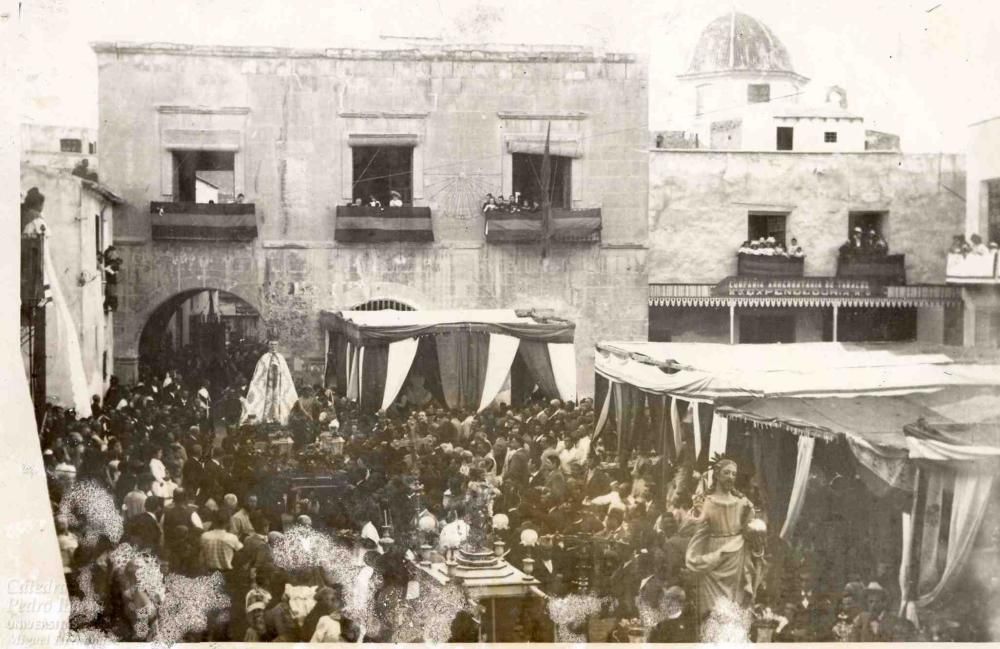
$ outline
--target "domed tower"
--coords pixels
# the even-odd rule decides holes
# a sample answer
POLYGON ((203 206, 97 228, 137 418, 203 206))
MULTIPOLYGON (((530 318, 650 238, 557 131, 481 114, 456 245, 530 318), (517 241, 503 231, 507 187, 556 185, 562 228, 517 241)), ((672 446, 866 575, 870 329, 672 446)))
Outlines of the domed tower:
POLYGON ((779 102, 784 107, 795 103, 809 79, 795 72, 788 50, 770 28, 752 16, 733 11, 715 19, 704 28, 693 52, 688 70, 677 77, 686 87, 692 103, 693 128, 699 135, 700 146, 725 149, 758 148, 748 128, 755 129, 756 122, 770 122, 774 109, 772 102, 779 102))

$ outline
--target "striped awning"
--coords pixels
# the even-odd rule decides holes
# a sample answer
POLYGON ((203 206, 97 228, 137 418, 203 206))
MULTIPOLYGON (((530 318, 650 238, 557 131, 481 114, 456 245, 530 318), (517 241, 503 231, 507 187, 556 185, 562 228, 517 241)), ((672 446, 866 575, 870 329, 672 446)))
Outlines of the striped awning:
POLYGON ((342 243, 411 242, 430 242, 434 241, 430 207, 389 207, 381 208, 346 206, 338 206, 336 210, 335 240, 342 243))
MULTIPOLYGON (((497 210, 484 213, 486 224, 486 241, 492 243, 525 242, 540 241, 542 236, 542 211, 509 213, 497 210)), ((552 222, 552 239, 556 241, 569 242, 599 242, 601 226, 601 208, 579 209, 552 208, 551 212, 552 222)))
MULTIPOLYGON (((888 308, 942 306, 952 306, 962 304, 961 287, 945 285, 924 285, 876 287, 865 295, 852 291, 848 291, 796 290, 787 288, 783 290, 761 291, 756 294, 726 295, 717 292, 717 284, 649 284, 649 305, 665 307, 793 307, 881 307, 888 308)), ((803 283, 809 283, 817 278, 804 278, 803 283)))
POLYGON ((151 202, 150 207, 153 240, 236 241, 251 241, 257 237, 257 226, 254 204, 241 203, 219 204, 204 204, 185 202, 151 202))

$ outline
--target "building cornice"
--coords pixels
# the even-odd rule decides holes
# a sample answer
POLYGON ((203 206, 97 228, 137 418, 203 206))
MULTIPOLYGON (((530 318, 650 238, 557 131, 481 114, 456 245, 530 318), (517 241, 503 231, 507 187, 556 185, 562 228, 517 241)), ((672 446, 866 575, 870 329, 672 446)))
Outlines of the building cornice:
POLYGON ((530 62, 621 63, 637 63, 637 56, 629 53, 608 53, 585 47, 516 45, 497 47, 470 45, 435 46, 404 49, 329 48, 323 49, 247 46, 201 45, 165 43, 107 42, 91 42, 92 49, 97 53, 117 56, 142 54, 242 58, 373 60, 402 61, 530 62))
POLYGON ((731 69, 707 72, 687 73, 676 75, 676 79, 685 81, 690 80, 706 80, 727 77, 766 77, 785 78, 790 79, 802 84, 808 83, 811 79, 793 71, 747 69, 731 69))

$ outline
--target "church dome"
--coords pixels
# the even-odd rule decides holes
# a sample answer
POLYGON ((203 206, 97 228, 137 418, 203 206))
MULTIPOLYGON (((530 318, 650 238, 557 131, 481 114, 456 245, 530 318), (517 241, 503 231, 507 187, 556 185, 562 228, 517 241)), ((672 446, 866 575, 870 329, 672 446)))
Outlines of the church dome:
POLYGON ((713 20, 702 32, 695 48, 687 74, 700 74, 739 71, 776 72, 795 74, 788 51, 771 29, 754 17, 733 11, 713 20))

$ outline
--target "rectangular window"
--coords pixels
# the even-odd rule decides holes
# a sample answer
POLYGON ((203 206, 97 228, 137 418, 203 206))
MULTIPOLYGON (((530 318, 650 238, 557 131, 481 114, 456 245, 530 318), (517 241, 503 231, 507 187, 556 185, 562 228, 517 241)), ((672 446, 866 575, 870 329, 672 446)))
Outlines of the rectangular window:
POLYGON ((782 151, 789 151, 793 150, 793 135, 794 129, 791 127, 777 127, 776 132, 776 142, 777 150, 782 151))
POLYGON ((795 343, 795 315, 751 315, 739 316, 739 343, 746 344, 795 343))
POLYGON ((224 151, 173 151, 174 175, 173 198, 175 202, 191 202, 205 204, 234 202, 235 170, 235 153, 224 151))
POLYGON ((829 143, 837 143, 837 132, 824 132, 824 142, 829 143))
POLYGON ((987 197, 987 221, 988 241, 993 241, 1000 242, 1000 179, 992 179, 986 181, 987 189, 986 193, 987 197))
MULTIPOLYGON (((542 203, 542 171, 543 155, 520 153, 512 153, 512 171, 513 191, 520 194, 521 201, 527 200, 542 203)), ((550 156, 550 169, 551 186, 550 196, 553 208, 568 208, 572 207, 571 192, 571 158, 562 156, 550 156)))
POLYGON ((787 213, 771 212, 750 212, 748 215, 748 239, 753 240, 766 239, 773 236, 776 243, 786 247, 786 229, 787 213))
POLYGON ((705 112, 708 105, 711 85, 709 84, 701 84, 696 87, 696 114, 700 115, 705 112))
POLYGON ((862 240, 869 236, 870 232, 873 231, 887 240, 885 229, 887 217, 887 213, 883 212, 863 211, 849 212, 849 230, 847 234, 848 239, 852 237, 856 232, 855 228, 861 228, 862 240))
POLYGON ((389 145, 355 146, 351 147, 353 171, 352 198, 361 200, 366 205, 372 196, 384 206, 389 206, 392 191, 398 192, 403 203, 407 205, 412 204, 413 196, 413 146, 389 145))
POLYGON ((749 84, 747 93, 748 103, 766 103, 770 101, 770 88, 769 84, 749 84))
POLYGON ((82 153, 82 143, 80 139, 60 139, 60 148, 61 152, 72 153, 82 153))

